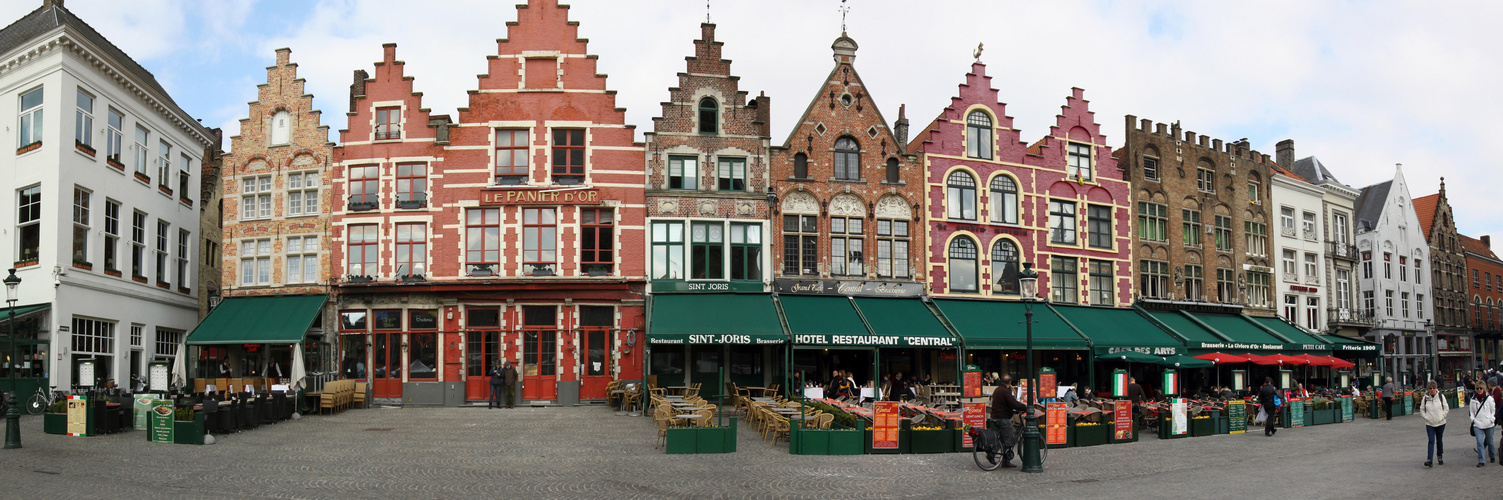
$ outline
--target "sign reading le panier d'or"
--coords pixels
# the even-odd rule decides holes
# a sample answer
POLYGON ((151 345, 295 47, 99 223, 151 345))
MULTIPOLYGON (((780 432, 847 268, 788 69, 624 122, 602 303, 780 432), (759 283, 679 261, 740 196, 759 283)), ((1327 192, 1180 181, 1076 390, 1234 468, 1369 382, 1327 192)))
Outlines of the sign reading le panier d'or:
POLYGON ((558 204, 568 205, 573 204, 592 205, 602 203, 602 199, 598 189, 583 189, 564 188, 560 189, 487 189, 480 191, 480 205, 558 204))

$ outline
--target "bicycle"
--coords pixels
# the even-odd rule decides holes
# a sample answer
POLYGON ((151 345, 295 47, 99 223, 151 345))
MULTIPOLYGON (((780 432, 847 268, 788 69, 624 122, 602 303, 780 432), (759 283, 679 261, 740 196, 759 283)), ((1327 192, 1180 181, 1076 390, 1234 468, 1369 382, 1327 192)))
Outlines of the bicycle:
POLYGON ((44 391, 42 387, 38 386, 35 394, 31 396, 28 400, 25 408, 28 414, 35 415, 41 414, 47 408, 53 404, 64 399, 66 396, 64 392, 55 390, 50 393, 44 391))
MULTIPOLYGON (((991 471, 1001 466, 1002 462, 1010 462, 1014 458, 1024 455, 1024 443, 1022 437, 1023 424, 1010 424, 1014 429, 1014 443, 1005 446, 1000 441, 1000 433, 989 428, 983 428, 967 427, 967 432, 971 437, 974 445, 973 459, 980 468, 987 471, 991 471)), ((1048 448, 1041 435, 1039 453, 1041 467, 1046 461, 1048 448)), ((1002 425, 1000 421, 988 419, 988 426, 998 426, 1002 425)))

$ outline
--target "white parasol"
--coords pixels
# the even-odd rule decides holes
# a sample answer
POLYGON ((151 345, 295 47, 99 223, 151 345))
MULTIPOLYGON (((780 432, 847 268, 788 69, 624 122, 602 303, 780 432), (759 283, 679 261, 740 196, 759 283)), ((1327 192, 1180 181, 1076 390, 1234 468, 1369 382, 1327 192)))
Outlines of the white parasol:
POLYGON ((186 360, 185 352, 187 348, 185 340, 177 348, 173 363, 171 385, 180 388, 186 385, 186 360))
POLYGON ((294 347, 293 357, 291 371, 291 387, 294 392, 305 387, 306 371, 304 365, 304 358, 301 343, 296 343, 294 347))

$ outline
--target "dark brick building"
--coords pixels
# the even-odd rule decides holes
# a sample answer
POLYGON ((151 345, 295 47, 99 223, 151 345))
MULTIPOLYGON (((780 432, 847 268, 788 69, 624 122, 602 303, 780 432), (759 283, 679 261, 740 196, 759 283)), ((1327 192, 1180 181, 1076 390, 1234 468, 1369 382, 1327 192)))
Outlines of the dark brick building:
POLYGON ((1472 292, 1486 291, 1481 270, 1476 269, 1468 270, 1468 259, 1455 223, 1442 178, 1439 193, 1414 198, 1413 206, 1430 249, 1430 265, 1433 278, 1430 283, 1432 289, 1434 345, 1427 347, 1437 357, 1440 378, 1453 377, 1456 371, 1473 368, 1470 336, 1472 292), (1461 351, 1464 337, 1467 349, 1461 351))
MULTIPOLYGON (((1481 279, 1471 284, 1469 301, 1472 337, 1469 342, 1466 337, 1450 339, 1438 347, 1441 353, 1470 351, 1475 361, 1483 368, 1496 366, 1500 361, 1499 339, 1503 337, 1503 261, 1491 250, 1489 234, 1474 238, 1464 235, 1457 235, 1466 255, 1467 267, 1470 271, 1480 273, 1481 279), (1456 345, 1452 345, 1452 340, 1458 341, 1456 345)), ((1444 361, 1442 367, 1447 368, 1444 361)))

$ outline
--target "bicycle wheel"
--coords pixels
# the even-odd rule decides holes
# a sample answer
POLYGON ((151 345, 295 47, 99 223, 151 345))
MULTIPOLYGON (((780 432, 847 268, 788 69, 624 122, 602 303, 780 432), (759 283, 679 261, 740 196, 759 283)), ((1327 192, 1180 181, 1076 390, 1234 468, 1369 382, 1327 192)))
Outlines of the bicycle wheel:
MULTIPOLYGON (((1048 448, 1047 444, 1043 438, 1043 436, 1040 436, 1039 451, 1040 464, 1041 468, 1045 464, 1048 452, 1048 448)), ((1024 456, 1024 440, 1020 438, 1016 446, 1016 455, 1021 460, 1024 456)))
POLYGON ((989 471, 994 470, 1001 466, 1001 461, 995 452, 990 452, 982 449, 982 447, 977 447, 973 452, 973 457, 976 463, 982 470, 989 471))
POLYGON ((41 394, 34 394, 29 398, 25 407, 28 414, 35 415, 41 414, 45 409, 47 405, 47 401, 41 394))

